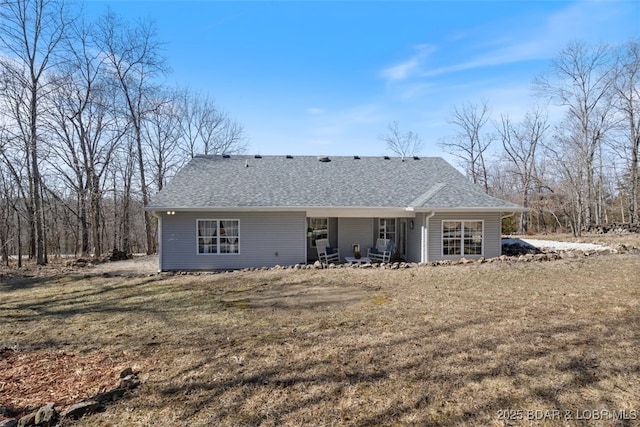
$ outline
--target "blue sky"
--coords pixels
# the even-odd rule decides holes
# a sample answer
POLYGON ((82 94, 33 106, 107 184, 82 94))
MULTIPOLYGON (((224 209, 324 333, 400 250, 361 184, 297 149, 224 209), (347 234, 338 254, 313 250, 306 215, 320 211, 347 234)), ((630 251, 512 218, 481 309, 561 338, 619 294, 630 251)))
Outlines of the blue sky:
POLYGON ((494 118, 505 113, 518 120, 536 102, 531 93, 531 79, 548 68, 550 60, 571 41, 618 43, 640 35, 640 4, 637 0, 561 1, 351 1, 160 1, 88 0, 88 13, 100 13, 108 6, 125 19, 149 18, 155 21, 172 71, 166 82, 209 93, 216 103, 244 126, 251 154, 336 155, 372 155, 391 154, 379 137, 391 121, 397 120, 402 130, 417 132, 424 144, 421 155, 444 155, 438 141, 457 132, 448 122, 453 106, 487 99, 494 118))

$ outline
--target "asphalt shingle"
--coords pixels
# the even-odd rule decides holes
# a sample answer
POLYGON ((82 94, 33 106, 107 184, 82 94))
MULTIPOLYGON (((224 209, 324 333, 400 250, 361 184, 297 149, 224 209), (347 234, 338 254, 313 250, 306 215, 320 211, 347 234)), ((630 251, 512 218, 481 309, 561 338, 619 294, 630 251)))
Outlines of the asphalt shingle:
POLYGON ((178 209, 289 207, 296 208, 331 207, 434 208, 500 208, 506 211, 521 208, 516 205, 487 195, 477 186, 471 183, 456 169, 440 157, 407 158, 391 157, 329 157, 329 161, 320 161, 320 157, 308 156, 265 156, 258 158, 251 156, 196 156, 152 199, 147 208, 151 210, 178 209))

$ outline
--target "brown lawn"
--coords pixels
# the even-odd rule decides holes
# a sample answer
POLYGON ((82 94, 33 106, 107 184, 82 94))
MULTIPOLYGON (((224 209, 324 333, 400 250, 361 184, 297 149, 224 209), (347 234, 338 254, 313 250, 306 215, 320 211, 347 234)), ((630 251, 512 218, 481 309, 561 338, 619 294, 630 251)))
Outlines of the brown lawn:
POLYGON ((87 397, 113 382, 120 368, 133 365, 143 385, 105 410, 76 422, 81 426, 214 426, 326 426, 533 425, 556 426, 575 425, 640 426, 640 255, 597 256, 540 263, 493 263, 391 270, 357 269, 245 272, 193 275, 129 275, 108 277, 86 270, 57 274, 54 269, 25 278, 4 276, 0 284, 0 345, 17 349, 0 352, 0 406, 15 412, 55 400, 61 407, 87 397), (33 365, 34 354, 46 369, 33 365), (62 367, 53 363, 64 356, 62 367), (43 397, 43 389, 56 392, 43 397))

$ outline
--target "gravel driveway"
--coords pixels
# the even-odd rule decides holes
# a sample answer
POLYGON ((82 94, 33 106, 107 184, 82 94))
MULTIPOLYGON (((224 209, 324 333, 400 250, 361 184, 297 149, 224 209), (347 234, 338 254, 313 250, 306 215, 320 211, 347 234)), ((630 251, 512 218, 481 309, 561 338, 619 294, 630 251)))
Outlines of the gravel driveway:
POLYGON ((503 244, 521 244, 521 242, 535 247, 541 250, 566 251, 572 250, 593 251, 607 251, 611 249, 610 247, 597 244, 587 243, 578 243, 559 241, 524 238, 506 238, 501 240, 503 244))

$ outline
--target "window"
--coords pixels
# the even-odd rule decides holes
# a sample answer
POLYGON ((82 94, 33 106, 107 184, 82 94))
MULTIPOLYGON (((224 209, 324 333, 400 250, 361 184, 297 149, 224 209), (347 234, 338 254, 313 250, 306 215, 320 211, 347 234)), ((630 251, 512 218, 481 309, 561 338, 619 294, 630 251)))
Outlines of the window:
POLYGON ((482 255, 483 237, 483 221, 442 221, 442 241, 443 255, 482 255))
POLYGON ((198 254, 239 254, 239 220, 197 220, 197 246, 198 254))
POLYGON ((396 222, 395 218, 379 218, 379 233, 378 238, 387 239, 393 242, 397 241, 396 240, 396 222))
POLYGON ((308 232, 310 233, 311 243, 311 247, 316 247, 316 239, 328 239, 328 218, 308 218, 308 232))

